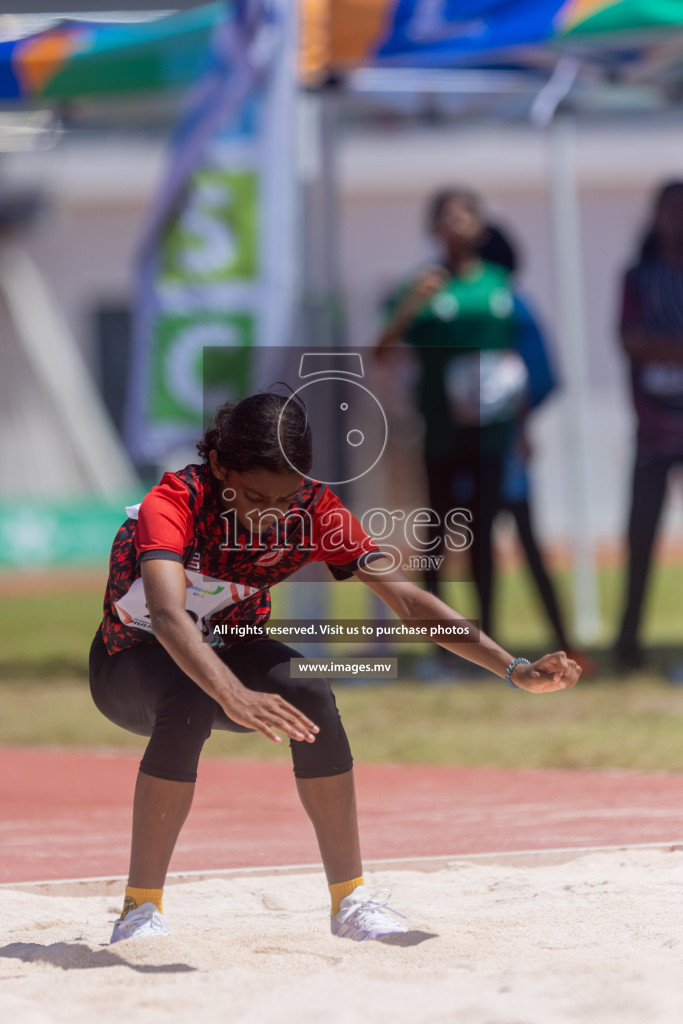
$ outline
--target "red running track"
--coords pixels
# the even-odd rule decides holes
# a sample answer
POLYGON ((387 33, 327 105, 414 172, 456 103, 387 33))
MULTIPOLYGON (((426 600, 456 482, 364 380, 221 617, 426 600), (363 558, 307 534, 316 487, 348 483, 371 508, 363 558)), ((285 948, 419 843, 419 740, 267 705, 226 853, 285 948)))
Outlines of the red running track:
MULTIPOLYGON (((572 847, 679 842, 683 836, 683 776, 626 772, 530 771, 375 765, 359 765, 356 770, 363 850, 366 860, 572 847)), ((0 748, 0 883, 126 874, 127 870, 131 803, 138 757, 119 754, 0 748)), ((317 864, 318 856, 312 829, 298 802, 290 765, 203 759, 194 806, 170 866, 173 872, 293 864, 317 864)))

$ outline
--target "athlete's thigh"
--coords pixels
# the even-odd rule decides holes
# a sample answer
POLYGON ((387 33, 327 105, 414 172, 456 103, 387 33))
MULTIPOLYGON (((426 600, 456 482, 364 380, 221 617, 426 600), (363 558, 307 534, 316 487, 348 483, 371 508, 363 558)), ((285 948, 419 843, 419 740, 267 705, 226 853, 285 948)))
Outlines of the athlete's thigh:
POLYGON ((99 710, 114 723, 131 732, 145 736, 152 734, 160 709, 177 706, 190 707, 195 703, 207 699, 202 691, 183 671, 160 644, 148 645, 136 645, 112 655, 107 654, 104 644, 96 639, 92 645, 90 659, 90 682, 93 699, 99 710))
MULTIPOLYGON (((299 652, 276 640, 264 639, 237 644, 218 653, 225 664, 247 688, 260 692, 277 694, 309 715, 321 705, 334 705, 334 696, 327 680, 318 677, 303 680, 290 678, 290 659, 300 656, 299 652)), ((220 710, 216 716, 214 728, 234 730, 234 723, 220 710)))
POLYGON ((218 649, 219 657, 247 688, 263 692, 275 692, 272 688, 272 679, 274 675, 289 675, 289 664, 292 657, 301 657, 297 651, 274 639, 267 638, 235 644, 224 650, 218 649))

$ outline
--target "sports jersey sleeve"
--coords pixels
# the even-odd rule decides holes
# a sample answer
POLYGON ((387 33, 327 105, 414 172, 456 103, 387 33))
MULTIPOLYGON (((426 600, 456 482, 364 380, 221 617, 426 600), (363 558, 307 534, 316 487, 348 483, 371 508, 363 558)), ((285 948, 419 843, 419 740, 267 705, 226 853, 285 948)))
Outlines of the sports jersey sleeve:
POLYGON ((192 537, 193 514, 192 509, 194 498, 183 482, 174 473, 166 473, 159 484, 146 495, 140 506, 134 540, 138 563, 149 558, 161 558, 182 562, 184 552, 192 537))
POLYGON ((326 488, 316 505, 313 523, 313 535, 314 561, 325 561, 335 580, 345 580, 350 578, 357 569, 362 568, 374 560, 382 557, 382 553, 354 515, 347 509, 335 494, 326 488))

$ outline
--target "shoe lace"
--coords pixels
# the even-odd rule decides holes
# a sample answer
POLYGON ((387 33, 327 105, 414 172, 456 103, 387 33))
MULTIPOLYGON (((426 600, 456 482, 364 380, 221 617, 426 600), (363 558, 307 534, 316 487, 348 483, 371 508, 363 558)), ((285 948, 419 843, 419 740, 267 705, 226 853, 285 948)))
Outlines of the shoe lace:
POLYGON ((345 920, 353 916, 361 927, 369 927, 384 915, 388 913, 397 918, 409 921, 410 919, 399 911, 387 904, 391 896, 391 889, 381 889, 363 901, 352 905, 344 915, 345 920))
POLYGON ((120 929, 124 934, 128 934, 144 924, 153 931, 164 931, 164 926, 161 917, 157 910, 142 918, 128 915, 122 922, 120 929))

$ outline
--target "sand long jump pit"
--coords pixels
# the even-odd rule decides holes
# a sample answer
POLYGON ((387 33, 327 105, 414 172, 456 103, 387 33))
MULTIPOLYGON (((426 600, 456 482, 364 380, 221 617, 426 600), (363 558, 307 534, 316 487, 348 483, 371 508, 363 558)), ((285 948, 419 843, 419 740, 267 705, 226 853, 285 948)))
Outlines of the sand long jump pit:
POLYGON ((371 866, 365 881, 372 889, 391 888, 393 904, 412 918, 412 931, 392 942, 356 943, 331 936, 323 873, 309 869, 181 878, 166 888, 164 910, 173 935, 108 945, 112 924, 120 908, 121 883, 30 884, 0 887, 0 1012, 7 1024, 107 1024, 122 1021, 149 1024, 158 1021, 251 1024, 351 1024, 357 1022, 492 1024, 680 1024, 683 1020, 683 848, 661 846, 431 860, 371 866))

